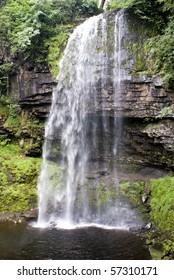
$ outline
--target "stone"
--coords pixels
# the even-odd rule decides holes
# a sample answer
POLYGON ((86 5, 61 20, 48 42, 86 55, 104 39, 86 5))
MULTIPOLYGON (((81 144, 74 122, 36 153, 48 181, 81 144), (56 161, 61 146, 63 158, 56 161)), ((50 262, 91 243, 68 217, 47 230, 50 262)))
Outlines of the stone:
POLYGON ((143 194, 141 198, 142 202, 145 203, 146 203, 148 199, 148 195, 147 194, 143 194))
POLYGON ((40 65, 33 68, 26 67, 25 65, 18 68, 17 72, 13 74, 10 78, 10 86, 11 90, 14 100, 18 102, 24 110, 33 111, 33 114, 41 118, 45 118, 48 114, 50 109, 53 87, 55 83, 50 73, 48 66, 44 65, 40 65))
POLYGON ((27 221, 32 221, 37 219, 38 215, 38 209, 34 208, 36 209, 32 209, 23 213, 21 216, 23 218, 27 221))
POLYGON ((145 225, 145 229, 150 230, 152 227, 152 223, 151 222, 145 225))

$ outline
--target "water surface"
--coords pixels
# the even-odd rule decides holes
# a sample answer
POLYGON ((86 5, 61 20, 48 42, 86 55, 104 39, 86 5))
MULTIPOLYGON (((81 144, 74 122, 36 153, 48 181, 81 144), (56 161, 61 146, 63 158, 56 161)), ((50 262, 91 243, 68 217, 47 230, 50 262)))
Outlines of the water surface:
POLYGON ((89 227, 69 230, 50 228, 44 229, 34 228, 26 224, 6 224, 2 223, 0 226, 0 259, 9 260, 23 259, 24 260, 35 260, 39 259, 42 260, 47 259, 70 260, 72 259, 77 260, 87 260, 85 259, 98 260, 106 259, 113 260, 113 259, 120 260, 133 260, 150 259, 150 255, 143 241, 138 236, 127 230, 112 230, 93 227, 89 227))

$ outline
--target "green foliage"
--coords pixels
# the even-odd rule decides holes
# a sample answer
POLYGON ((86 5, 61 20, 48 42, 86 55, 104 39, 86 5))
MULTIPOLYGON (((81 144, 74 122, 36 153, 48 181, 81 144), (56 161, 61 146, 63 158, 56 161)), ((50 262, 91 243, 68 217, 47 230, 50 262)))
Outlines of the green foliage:
POLYGON ((158 4, 159 2, 162 6, 162 9, 165 11, 174 11, 174 4, 173 0, 158 0, 158 4))
MULTIPOLYGON (((173 14, 174 8, 174 4, 171 3, 171 1, 143 1, 148 3, 145 4, 149 3, 148 9, 143 9, 141 1, 137 1, 141 3, 140 4, 139 9, 135 11, 141 18, 153 24, 153 27, 156 31, 156 35, 149 39, 147 43, 147 50, 148 56, 149 66, 149 70, 154 74, 159 74, 162 76, 165 83, 168 88, 174 83, 174 48, 173 50, 174 42, 174 38, 173 34, 174 26, 174 18, 173 14), (140 14, 139 10, 141 11, 140 14)), ((137 8, 135 4, 136 9, 137 8)))
POLYGON ((131 7, 133 5, 134 1, 135 0, 113 0, 109 1, 109 2, 107 6, 107 9, 113 9, 122 8, 131 7))
POLYGON ((166 27, 163 31, 163 35, 158 35, 150 39, 149 40, 147 44, 148 52, 149 50, 150 58, 155 62, 152 66, 152 71, 156 73, 160 73, 164 78, 164 81, 168 84, 174 82, 174 47, 173 49, 174 43, 174 38, 173 34, 174 26, 174 16, 172 19, 171 17, 166 27))
POLYGON ((19 113, 20 111, 20 106, 12 101, 10 97, 6 95, 1 95, 0 98, 0 117, 3 117, 5 122, 4 125, 4 127, 8 127, 12 128, 16 126, 17 128, 19 127, 20 119, 19 113))
POLYGON ((167 176, 169 177, 159 179, 157 180, 151 180, 151 198, 150 203, 151 207, 151 211, 150 213, 152 221, 156 224, 156 226, 164 230, 174 230, 174 177, 171 177, 167 176))
POLYGON ((160 229, 164 231, 174 231, 174 177, 168 175, 168 176, 163 178, 150 180, 150 182, 145 182, 141 181, 135 182, 121 182, 119 186, 120 190, 120 195, 129 199, 131 203, 140 209, 145 213, 149 215, 153 225, 160 229), (147 193, 149 197, 146 203, 142 204, 142 195, 147 195, 147 193))
POLYGON ((65 23, 70 22, 76 18, 78 17, 85 16, 91 16, 95 14, 98 14, 100 11, 97 6, 98 2, 97 0, 68 0, 64 1, 60 0, 53 0, 54 4, 54 7, 59 11, 60 19, 62 19, 57 22, 60 23, 65 23))
POLYGON ((10 63, 5 63, 1 65, 0 66, 0 94, 8 94, 9 92, 9 75, 13 72, 14 68, 14 66, 10 63))
POLYGON ((0 66, 0 76, 4 76, 9 74, 12 70, 13 69, 13 65, 10 63, 5 63, 1 65, 0 66))
POLYGON ((134 2, 132 6, 132 10, 133 9, 135 14, 136 14, 142 19, 148 22, 153 24, 153 27, 155 27, 155 29, 161 31, 161 27, 165 25, 165 12, 162 12, 161 9, 161 4, 157 1, 159 0, 154 1, 154 0, 145 1, 147 0, 134 0, 134 2))
POLYGON ((40 155, 42 146, 43 139, 42 134, 44 123, 33 117, 29 112, 21 110, 20 106, 12 101, 8 96, 2 95, 0 98, 0 118, 2 123, 2 127, 8 131, 7 135, 1 136, 1 140, 0 145, 3 146, 14 141, 18 141, 18 144, 23 148, 23 154, 27 154, 31 152, 40 155))
POLYGON ((146 244, 149 245, 149 250, 152 257, 152 259, 157 260, 163 259, 164 260, 171 260, 173 259, 174 245, 174 233, 170 231, 163 231, 161 230, 155 231, 154 230, 147 233, 146 234, 146 244))
POLYGON ((70 33, 70 31, 72 27, 71 25, 63 25, 57 27, 57 35, 52 37, 52 38, 47 40, 46 43, 46 44, 48 47, 48 63, 50 67, 51 72, 54 79, 57 77, 59 69, 58 68, 58 61, 59 61, 66 46, 70 33))
MULTIPOLYGON (((4 127, 7 127, 13 130, 14 134, 19 128, 20 120, 20 106, 12 101, 10 97, 5 95, 2 95, 0 98, 0 102, 1 108, 4 108, 4 115, 6 118, 6 119, 4 123, 4 127)), ((2 113, 1 111, 0 113, 2 113)))
POLYGON ((37 190, 36 192, 37 178, 40 167, 40 159, 32 158, 28 158, 22 157, 20 146, 16 145, 9 144, 4 147, 0 147, 0 163, 1 167, 0 172, 0 190, 1 194, 0 199, 0 212, 7 212, 22 211, 30 209, 33 207, 36 207, 37 201, 37 190))
POLYGON ((97 1, 93 0, 69 0, 65 1, 59 0, 35 0, 8 0, 0 10, 0 40, 3 44, 5 46, 9 48, 10 47, 12 53, 22 52, 26 60, 31 59, 43 62, 46 58, 47 54, 47 48, 48 46, 45 42, 50 38, 57 35, 56 30, 56 25, 61 24, 68 23, 80 16, 89 16, 99 12, 97 5, 97 1))
POLYGON ((161 74, 167 87, 173 86, 174 80, 174 48, 173 50, 174 42, 174 38, 173 34, 174 26, 174 15, 173 17, 174 9, 174 2, 171 0, 152 0, 148 1, 144 0, 127 0, 123 1, 117 0, 111 0, 108 7, 110 9, 117 8, 128 7, 136 14, 146 23, 151 24, 151 28, 154 32, 154 35, 148 41, 146 47, 148 56, 147 59, 148 71, 152 74, 161 74))
POLYGON ((141 197, 145 188, 145 183, 143 181, 131 182, 133 183, 129 182, 125 181, 126 182, 121 182, 119 186, 120 193, 123 197, 127 197, 133 205, 137 206, 141 205, 142 201, 141 202, 141 197))
POLYGON ((9 144, 11 145, 6 145, 6 147, 5 148, 0 146, 0 156, 1 160, 4 159, 11 159, 14 155, 18 157, 19 158, 21 154, 21 149, 18 145, 14 144, 9 144))
POLYGON ((7 102, 8 118, 6 120, 5 124, 4 122, 4 127, 8 127, 12 128, 15 132, 18 130, 20 121, 20 117, 19 113, 20 111, 20 107, 19 105, 14 103, 10 101, 9 102, 8 104, 7 102))

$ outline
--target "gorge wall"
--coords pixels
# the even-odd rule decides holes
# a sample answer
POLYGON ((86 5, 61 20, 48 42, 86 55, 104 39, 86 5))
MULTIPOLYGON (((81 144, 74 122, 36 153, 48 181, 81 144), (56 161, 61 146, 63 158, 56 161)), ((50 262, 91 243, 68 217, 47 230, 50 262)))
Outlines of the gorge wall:
MULTIPOLYGON (((126 11, 127 24, 124 35, 121 39, 121 43, 123 51, 121 55, 125 70, 127 74, 123 84, 123 94, 119 97, 121 102, 113 103, 113 85, 110 78, 110 73, 113 73, 114 58, 110 56, 110 49, 113 43, 112 39, 114 35, 112 26, 115 11, 104 13, 108 28, 107 32, 108 40, 107 51, 109 59, 106 68, 106 77, 105 88, 102 87, 100 79, 96 82, 98 83, 96 94, 97 104, 93 99, 89 105, 89 114, 93 115, 95 112, 99 118, 103 109, 109 117, 112 127, 113 117, 115 113, 118 118, 122 117, 122 139, 118 144, 118 155, 117 160, 121 162, 143 164, 159 166, 172 169, 174 168, 174 104, 174 90, 166 90, 161 78, 153 76, 148 74, 147 55, 145 52, 145 42, 148 37, 148 27, 142 25, 136 18, 131 16, 126 11)), ((52 91, 55 84, 52 78, 48 67, 44 65, 38 66, 33 66, 24 64, 19 66, 15 72, 10 77, 10 87, 14 100, 18 102, 23 109, 31 112, 39 118, 47 118, 50 109, 52 91)), ((114 136, 110 135, 111 142, 114 136)), ((100 131, 98 133, 100 138, 100 131)))
POLYGON ((54 83, 48 67, 47 65, 41 65, 31 66, 28 64, 19 67, 15 73, 11 76, 10 81, 10 86, 13 97, 21 106, 23 108, 27 110, 31 110, 34 114, 40 118, 44 118, 48 115, 50 107, 51 101, 52 91, 54 83))

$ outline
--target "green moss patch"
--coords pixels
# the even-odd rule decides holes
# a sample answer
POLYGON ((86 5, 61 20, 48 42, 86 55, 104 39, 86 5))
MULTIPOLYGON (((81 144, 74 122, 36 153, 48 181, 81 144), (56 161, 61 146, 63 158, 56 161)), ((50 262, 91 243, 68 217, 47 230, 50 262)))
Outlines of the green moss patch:
POLYGON ((152 229, 145 233, 146 237, 146 243, 149 247, 150 253, 153 259, 174 259, 174 200, 174 178, 173 175, 158 179, 152 179, 147 182, 142 181, 134 182, 129 182, 125 181, 120 183, 120 194, 125 197, 136 207, 145 214, 144 216, 147 221, 152 223, 152 229))
POLYGON ((151 211, 150 215, 152 220, 156 225, 158 227, 165 230, 174 230, 174 177, 168 177, 170 176, 156 180, 151 180, 151 199, 150 201, 151 211))
POLYGON ((20 212, 36 207, 37 203, 37 192, 36 188, 37 184, 37 179, 40 168, 40 159, 28 157, 25 157, 22 155, 20 147, 14 144, 12 145, 8 145, 4 147, 0 147, 0 208, 0 213, 11 212, 20 212))
POLYGON ((18 143, 23 150, 23 154, 28 155, 40 156, 42 150, 43 136, 44 122, 35 118, 30 112, 22 110, 19 105, 14 103, 9 97, 5 96, 0 96, 0 123, 2 128, 4 132, 0 136, 0 144, 5 150, 8 143, 12 144, 13 142, 18 143))
POLYGON ((142 204, 142 202, 141 198, 143 193, 145 189, 145 182, 141 181, 134 182, 130 182, 124 181, 126 182, 121 182, 119 187, 120 193, 121 196, 127 197, 134 206, 138 206, 142 204))
POLYGON ((172 259, 174 258, 174 233, 169 231, 161 231, 157 230, 159 231, 150 231, 150 232, 146 234, 146 244, 149 245, 150 255, 151 253, 152 259, 156 260, 163 259, 167 260, 172 259))

